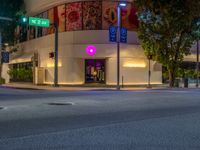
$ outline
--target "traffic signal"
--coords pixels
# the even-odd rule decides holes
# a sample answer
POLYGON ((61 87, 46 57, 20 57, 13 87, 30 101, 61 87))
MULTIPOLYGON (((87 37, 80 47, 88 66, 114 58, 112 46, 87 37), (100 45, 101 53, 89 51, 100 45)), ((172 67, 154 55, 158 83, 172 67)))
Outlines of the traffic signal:
POLYGON ((29 18, 26 16, 21 16, 19 20, 19 23, 23 25, 27 25, 29 21, 29 18))
POLYGON ((54 52, 50 52, 49 54, 49 58, 54 59, 54 55, 55 53, 54 52))

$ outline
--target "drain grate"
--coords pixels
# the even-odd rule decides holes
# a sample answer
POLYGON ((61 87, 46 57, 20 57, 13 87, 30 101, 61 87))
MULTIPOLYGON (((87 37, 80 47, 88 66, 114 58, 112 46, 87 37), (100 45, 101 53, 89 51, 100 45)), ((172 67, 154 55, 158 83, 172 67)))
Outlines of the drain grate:
POLYGON ((48 105, 55 106, 66 106, 73 105, 73 103, 69 102, 62 103, 58 102, 50 102, 52 103, 47 103, 48 105))

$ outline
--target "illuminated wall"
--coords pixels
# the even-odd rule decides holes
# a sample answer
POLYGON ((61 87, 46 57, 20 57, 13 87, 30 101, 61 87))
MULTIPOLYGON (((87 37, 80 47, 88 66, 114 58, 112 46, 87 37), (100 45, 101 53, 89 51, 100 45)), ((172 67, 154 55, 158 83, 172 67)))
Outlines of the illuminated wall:
MULTIPOLYGON (((71 2, 57 5, 57 6, 52 7, 47 10, 34 15, 36 17, 46 18, 50 20, 51 24, 57 20, 59 25, 59 32, 71 31, 90 30, 108 30, 109 26, 112 25, 116 25, 117 23, 117 2, 114 2, 105 0, 103 1, 87 1, 71 2)), ((122 26, 132 31, 137 30, 138 24, 138 22, 136 14, 136 10, 135 6, 132 5, 132 3, 128 3, 127 7, 123 9, 122 10, 122 26)), ((36 35, 35 32, 36 32, 35 27, 29 27, 29 38, 30 40, 36 38, 35 36, 39 37, 54 33, 54 29, 52 25, 49 29, 43 28, 39 28, 36 35)), ((29 39, 23 38, 23 39, 19 41, 23 42, 29 39)), ((23 36, 24 37, 28 37, 24 34, 28 34, 27 32, 23 32, 23 36)), ((16 35, 16 37, 22 36, 22 35, 16 35)))
MULTIPOLYGON (((117 60, 117 44, 109 42, 108 29, 109 25, 116 25, 117 21, 117 2, 112 2, 112 0, 94 1, 68 0, 27 0, 34 9, 30 8, 32 13, 28 12, 28 13, 38 17, 43 16, 43 18, 49 18, 52 22, 58 19, 59 25, 59 37, 58 60, 59 58, 58 74, 59 84, 85 84, 85 60, 90 59, 105 59, 106 63, 106 84, 116 84, 117 60), (89 45, 93 45, 96 47, 96 51, 95 55, 88 55, 85 48, 89 45), (39 5, 38 8, 33 5, 33 1, 39 5)), ((122 20, 123 26, 129 30, 126 44, 121 44, 121 59, 120 68, 121 72, 120 77, 124 76, 124 84, 128 85, 137 84, 147 84, 148 80, 148 61, 142 48, 140 47, 136 32, 138 25, 136 14, 136 9, 130 2, 126 9, 122 9, 122 20)), ((28 53, 32 54, 37 53, 39 57, 39 66, 45 70, 45 83, 52 84, 54 77, 54 61, 48 54, 54 51, 54 32, 53 28, 48 29, 43 27, 42 30, 38 31, 39 38, 19 44, 21 52, 17 51, 16 55, 21 54, 28 53)), ((157 62, 151 62, 152 78, 152 84, 162 84, 162 68, 155 63, 157 62)), ((33 27, 32 30, 31 39, 35 38, 34 29, 33 27)), ((19 33, 19 27, 16 31, 19 33)))

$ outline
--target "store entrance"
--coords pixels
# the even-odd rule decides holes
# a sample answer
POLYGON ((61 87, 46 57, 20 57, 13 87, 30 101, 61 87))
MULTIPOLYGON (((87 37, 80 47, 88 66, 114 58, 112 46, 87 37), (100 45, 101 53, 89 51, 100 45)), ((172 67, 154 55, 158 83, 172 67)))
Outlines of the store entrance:
POLYGON ((90 60, 85 60, 85 82, 88 83, 103 83, 101 84, 105 83, 105 60, 103 59, 88 59, 90 60))

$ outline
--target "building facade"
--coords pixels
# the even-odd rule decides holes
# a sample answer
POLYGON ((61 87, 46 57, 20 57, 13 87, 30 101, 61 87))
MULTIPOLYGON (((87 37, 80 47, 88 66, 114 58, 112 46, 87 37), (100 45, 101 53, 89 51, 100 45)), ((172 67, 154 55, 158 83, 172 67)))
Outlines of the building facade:
MULTIPOLYGON (((49 19, 53 23, 56 19, 59 23, 59 30, 58 71, 58 80, 59 84, 68 85, 80 85, 90 83, 96 83, 110 85, 115 85, 117 81, 117 44, 109 42, 109 32, 108 30, 110 25, 117 26, 117 1, 101 0, 102 1, 70 0, 25 0, 27 12, 27 15, 36 17, 49 19), (97 49, 95 55, 90 55, 86 52, 87 46, 93 46, 97 49)), ((12 70, 14 68, 33 68, 33 82, 37 84, 52 84, 54 79, 54 60, 51 55, 54 50, 54 29, 52 26, 47 28, 23 26, 16 29, 16 37, 18 37, 18 44, 14 47, 18 50, 12 53, 10 63, 4 66, 4 71, 3 73, 7 80, 10 80, 7 74, 8 70, 12 70)), ((139 85, 148 83, 148 70, 149 63, 139 43, 137 36, 137 32, 138 23, 136 15, 136 8, 129 0, 127 7, 122 10, 122 26, 128 29, 127 44, 121 44, 120 53, 120 74, 121 84, 128 85, 139 85)), ((151 71, 151 84, 162 84, 162 67, 159 63, 151 61, 150 65, 151 71)))

